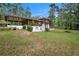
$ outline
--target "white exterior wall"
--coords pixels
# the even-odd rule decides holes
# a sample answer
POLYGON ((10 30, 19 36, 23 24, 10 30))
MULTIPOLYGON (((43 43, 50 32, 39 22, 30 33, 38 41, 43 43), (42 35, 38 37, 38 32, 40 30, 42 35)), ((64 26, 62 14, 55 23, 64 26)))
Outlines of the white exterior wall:
POLYGON ((42 31, 45 31, 45 24, 42 24, 42 31))
POLYGON ((13 28, 22 29, 24 27, 21 25, 7 25, 8 28, 13 28))
MULTIPOLYGON (((33 31, 31 32, 41 32, 45 31, 45 24, 42 24, 42 26, 31 26, 33 27, 33 31)), ((21 25, 7 25, 8 28, 14 28, 14 27, 18 29, 22 29, 24 27, 21 25)), ((49 24, 46 24, 46 28, 49 28, 49 24)), ((27 26, 26 25, 26 27, 27 27, 27 26)))
POLYGON ((32 32, 42 32, 42 26, 32 26, 33 28, 32 32))
MULTIPOLYGON (((33 31, 31 32, 41 32, 45 31, 45 24, 42 24, 42 26, 31 26, 33 27, 33 31)), ((49 24, 46 24, 46 27, 49 28, 49 24)))
MULTIPOLYGON (((31 32, 41 32, 45 31, 45 24, 42 24, 42 26, 31 26, 33 27, 33 31, 31 32)), ((46 24, 46 28, 49 28, 49 24, 46 24)))
POLYGON ((49 24, 46 24, 46 28, 50 29, 48 28, 50 28, 49 24))

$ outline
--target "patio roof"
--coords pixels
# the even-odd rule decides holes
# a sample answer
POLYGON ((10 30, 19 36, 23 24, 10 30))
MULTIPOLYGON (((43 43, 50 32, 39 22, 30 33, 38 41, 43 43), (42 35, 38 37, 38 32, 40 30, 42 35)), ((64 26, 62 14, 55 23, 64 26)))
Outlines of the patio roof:
POLYGON ((41 18, 37 20, 38 19, 29 18, 21 16, 19 16, 11 14, 0 14, 0 15, 4 16, 11 17, 21 18, 27 20, 27 19, 30 20, 38 21, 42 21, 49 20, 48 18, 41 18))

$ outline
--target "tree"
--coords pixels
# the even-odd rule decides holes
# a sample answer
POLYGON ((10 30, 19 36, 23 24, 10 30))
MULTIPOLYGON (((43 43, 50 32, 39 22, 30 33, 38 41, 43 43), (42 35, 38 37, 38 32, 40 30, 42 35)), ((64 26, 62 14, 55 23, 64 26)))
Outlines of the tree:
POLYGON ((77 25, 79 26, 78 23, 79 15, 78 17, 79 13, 78 15, 79 9, 79 4, 73 4, 75 3, 69 4, 71 3, 67 4, 63 4, 64 6, 64 11, 65 9, 64 13, 65 11, 66 23, 66 28, 69 29, 76 29, 77 25))
POLYGON ((0 6, 0 13, 5 14, 10 14, 11 16, 11 14, 24 17, 31 17, 30 7, 29 9, 29 7, 25 8, 24 9, 21 3, 16 4, 18 3, 1 3, 0 6))
MULTIPOLYGON (((31 18, 31 15, 30 8, 26 8, 26 9, 21 5, 23 4, 17 3, 19 4, 15 3, 0 3, 0 14, 15 15, 18 16, 31 18)), ((4 20, 8 18, 4 17, 0 16, 2 17, 0 17, 1 21, 3 21, 1 20, 6 21, 4 20), (4 19, 1 19, 2 18, 4 19)), ((7 23, 8 25, 8 20, 7 23)))
POLYGON ((66 3, 62 4, 61 8, 60 9, 58 5, 57 7, 56 4, 51 4, 50 7, 51 7, 50 10, 49 19, 50 17, 50 24, 53 24, 53 26, 57 25, 57 28, 72 29, 79 29, 79 4, 77 2, 76 4, 74 3, 70 4, 72 3, 66 3), (58 16, 56 18, 55 16, 55 12, 57 12, 58 16))
POLYGON ((10 13, 8 11, 12 6, 13 8, 13 5, 9 3, 0 3, 0 13, 2 10, 2 13, 6 14, 10 13))
POLYGON ((27 18, 31 18, 31 14, 30 9, 28 6, 25 10, 25 15, 27 18))
POLYGON ((57 11, 58 7, 54 4, 50 4, 50 8, 49 15, 50 21, 49 19, 50 25, 50 27, 54 27, 55 23, 55 12, 57 11))
POLYGON ((14 6, 10 8, 12 9, 9 9, 9 11, 11 14, 18 15, 19 13, 19 9, 21 4, 17 4, 15 3, 11 5, 14 6))

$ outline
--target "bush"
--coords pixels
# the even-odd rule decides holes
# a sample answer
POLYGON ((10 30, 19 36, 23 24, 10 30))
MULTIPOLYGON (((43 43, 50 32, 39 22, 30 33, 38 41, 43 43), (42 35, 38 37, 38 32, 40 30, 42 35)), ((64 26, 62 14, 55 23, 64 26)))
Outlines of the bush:
POLYGON ((71 31, 65 30, 66 33, 71 33, 71 31))
POLYGON ((9 28, 5 27, 0 27, 0 30, 3 31, 7 30, 8 32, 9 28))
POLYGON ((23 25, 23 29, 26 29, 26 25, 23 25))
POLYGON ((10 28, 7 29, 12 30, 11 26, 10 28))
POLYGON ((14 27, 13 30, 16 30, 18 28, 14 27))
POLYGON ((33 28, 31 25, 28 25, 27 27, 27 31, 28 31, 32 32, 33 28))
POLYGON ((3 31, 6 29, 4 27, 0 27, 0 30, 3 31))
POLYGON ((47 28, 45 28, 45 30, 46 32, 51 31, 47 28))

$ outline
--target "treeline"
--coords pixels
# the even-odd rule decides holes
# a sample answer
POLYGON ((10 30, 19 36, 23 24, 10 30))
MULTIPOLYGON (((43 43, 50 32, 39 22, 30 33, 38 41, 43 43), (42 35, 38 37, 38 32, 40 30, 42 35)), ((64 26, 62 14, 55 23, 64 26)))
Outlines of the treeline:
POLYGON ((15 15, 25 17, 31 17, 31 15, 30 8, 28 7, 24 8, 21 3, 0 3, 0 14, 4 14, 15 15))
POLYGON ((55 4, 50 4, 49 19, 50 17, 50 26, 56 28, 69 29, 79 30, 79 4, 77 3, 65 3, 60 5, 62 6, 60 7, 55 4))

